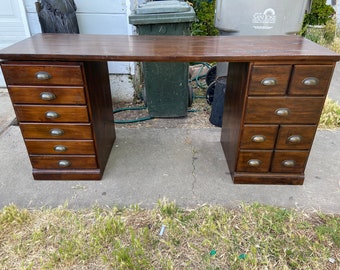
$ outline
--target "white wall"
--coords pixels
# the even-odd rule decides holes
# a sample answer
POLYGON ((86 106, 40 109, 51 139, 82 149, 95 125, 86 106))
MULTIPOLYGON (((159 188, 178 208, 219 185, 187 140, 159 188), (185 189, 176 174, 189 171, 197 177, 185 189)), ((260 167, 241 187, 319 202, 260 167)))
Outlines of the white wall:
MULTIPOLYGON (((77 7, 77 16, 80 32, 86 34, 115 34, 130 35, 135 33, 135 27, 128 24, 128 17, 135 8, 140 4, 146 2, 146 0, 75 0, 77 7)), ((0 32, 1 41, 3 42, 5 33, 14 32, 7 26, 1 20, 8 17, 7 12, 12 12, 16 16, 18 21, 22 20, 24 22, 22 27, 24 30, 17 39, 1 47, 7 46, 30 35, 33 35, 41 32, 40 25, 36 11, 35 2, 38 0, 0 0, 0 32), (13 12, 9 5, 15 5, 12 3, 19 3, 21 7, 13 12)), ((130 75, 135 75, 136 63, 126 62, 108 62, 110 74, 111 89, 113 99, 117 101, 130 101, 133 99, 134 89, 132 80, 130 75)), ((5 87, 1 72, 0 73, 0 87, 5 87)))
MULTIPOLYGON (((75 0, 77 7, 77 17, 80 33, 85 34, 130 35, 134 33, 134 27, 128 23, 128 17, 138 2, 144 0, 75 0)), ((108 62, 109 67, 112 96, 114 101, 130 101, 133 99, 134 91, 133 83, 130 74, 135 75, 135 63, 127 62, 108 62)), ((32 35, 42 32, 36 11, 35 4, 36 0, 24 0, 29 25, 32 35)))
MULTIPOLYGON (((129 1, 123 0, 75 0, 77 7, 77 17, 80 33, 87 34, 108 34, 112 35, 119 34, 126 35, 131 33, 132 27, 128 24, 128 20, 127 18, 130 7, 127 5, 129 1)), ((35 6, 35 0, 24 0, 27 13, 28 20, 32 35, 41 32, 40 26, 35 6)), ((110 73, 121 74, 130 74, 134 72, 134 64, 120 62, 118 63, 109 63, 110 73)))
MULTIPOLYGON (((27 37, 31 35, 27 23, 25 11, 22 0, 0 0, 0 49, 6 47, 27 37)), ((5 87, 5 82, 1 70, 0 71, 0 87, 5 87)))

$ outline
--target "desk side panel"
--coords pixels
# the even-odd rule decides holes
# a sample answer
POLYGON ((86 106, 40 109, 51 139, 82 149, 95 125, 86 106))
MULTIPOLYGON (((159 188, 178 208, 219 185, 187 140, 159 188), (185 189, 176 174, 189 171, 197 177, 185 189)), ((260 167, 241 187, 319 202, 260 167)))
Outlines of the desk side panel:
POLYGON ((116 138, 114 121, 110 85, 109 80, 107 62, 84 62, 86 86, 86 90, 90 114, 91 122, 93 126, 93 135, 95 139, 95 143, 99 167, 102 173, 104 170, 108 159, 111 152, 112 146, 116 138))
POLYGON ((237 158, 240 141, 241 128, 242 126, 244 111, 244 106, 247 92, 249 77, 250 63, 229 63, 227 82, 224 105, 224 108, 222 124, 221 141, 222 146, 229 168, 231 174, 233 174, 236 168, 237 158))

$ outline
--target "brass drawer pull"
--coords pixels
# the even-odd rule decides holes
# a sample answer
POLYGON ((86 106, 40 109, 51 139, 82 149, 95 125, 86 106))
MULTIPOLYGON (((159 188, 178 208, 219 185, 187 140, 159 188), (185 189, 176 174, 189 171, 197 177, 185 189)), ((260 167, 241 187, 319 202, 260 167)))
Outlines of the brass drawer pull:
POLYGON ((56 95, 54 93, 48 92, 41 92, 40 94, 40 98, 45 101, 48 101, 56 99, 56 95))
POLYGON ((54 128, 56 129, 51 129, 50 132, 51 135, 54 136, 60 136, 64 134, 64 131, 62 129, 54 128))
POLYGON ((58 163, 59 167, 69 167, 71 164, 71 162, 67 160, 60 160, 58 163))
POLYGON ((261 161, 257 159, 252 159, 248 161, 247 164, 251 167, 259 167, 261 165, 261 161))
POLYGON ((314 77, 307 77, 309 78, 305 78, 302 82, 304 85, 309 86, 313 86, 319 84, 319 79, 314 77))
POLYGON ((54 147, 54 150, 57 152, 64 152, 68 150, 69 149, 65 146, 61 145, 58 145, 54 147))
POLYGON ((282 117, 288 116, 290 112, 288 108, 280 108, 276 110, 275 113, 277 116, 284 116, 282 117))
POLYGON ((48 72, 42 71, 40 71, 35 74, 36 79, 41 80, 47 80, 52 78, 52 77, 48 72))
POLYGON ((267 138, 263 135, 254 135, 251 139, 251 141, 257 143, 261 143, 265 141, 266 139, 267 138))
POLYGON ((282 165, 285 167, 290 167, 288 168, 295 167, 296 163, 294 160, 284 160, 283 162, 282 160, 282 165))
POLYGON ((290 136, 289 136, 287 140, 288 140, 289 143, 293 143, 296 144, 301 143, 302 139, 302 136, 298 135, 292 135, 290 136))
POLYGON ((266 78, 262 80, 261 83, 262 85, 267 86, 273 86, 277 84, 277 80, 274 78, 266 78))
POLYGON ((60 116, 57 112, 51 111, 49 111, 45 113, 46 118, 51 119, 55 119, 60 117, 60 116))

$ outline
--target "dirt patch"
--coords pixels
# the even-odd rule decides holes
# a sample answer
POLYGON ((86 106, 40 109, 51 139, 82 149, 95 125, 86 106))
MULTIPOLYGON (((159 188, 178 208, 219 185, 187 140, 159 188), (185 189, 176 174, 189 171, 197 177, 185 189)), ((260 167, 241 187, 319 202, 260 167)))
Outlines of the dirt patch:
MULTIPOLYGON (((154 118, 149 120, 141 121, 136 121, 137 119, 150 117, 149 116, 147 109, 139 110, 125 110, 114 114, 115 121, 132 122, 130 123, 116 123, 117 127, 124 128, 151 127, 149 128, 188 128, 192 129, 207 128, 216 127, 209 122, 210 113, 211 109, 205 100, 199 99, 195 99, 192 106, 188 109, 188 113, 186 117, 170 118, 154 118)), ((143 106, 143 103, 139 102, 134 102, 132 103, 118 103, 114 104, 114 110, 121 108, 133 108, 143 106)))
POLYGON ((133 102, 125 103, 123 102, 114 104, 114 110, 124 109, 114 114, 114 116, 117 127, 124 128, 137 128, 141 127, 160 128, 188 128, 192 129, 207 128, 211 128, 216 127, 210 123, 209 119, 211 111, 211 107, 206 100, 206 86, 203 78, 198 84, 195 80, 191 84, 193 91, 193 101, 192 106, 188 108, 188 113, 186 117, 170 118, 155 118, 143 121, 138 121, 138 119, 149 118, 148 109, 138 110, 133 109, 131 110, 126 110, 126 108, 137 108, 145 106, 143 100, 138 98, 133 102))

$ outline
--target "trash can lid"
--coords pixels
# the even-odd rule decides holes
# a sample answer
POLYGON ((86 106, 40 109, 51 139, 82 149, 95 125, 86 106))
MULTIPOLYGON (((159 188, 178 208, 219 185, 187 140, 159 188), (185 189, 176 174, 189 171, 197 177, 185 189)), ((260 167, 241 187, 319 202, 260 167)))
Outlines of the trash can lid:
POLYGON ((181 1, 172 1, 157 1, 149 2, 142 4, 136 9, 134 13, 129 16, 129 22, 134 25, 156 24, 167 23, 172 23, 191 22, 195 20, 195 13, 193 9, 187 2, 181 1))
POLYGON ((137 9, 135 11, 136 14, 150 14, 169 13, 174 13, 185 12, 190 11, 190 6, 188 3, 175 0, 176 1, 170 0, 172 1, 157 1, 149 2, 139 5, 137 9))

